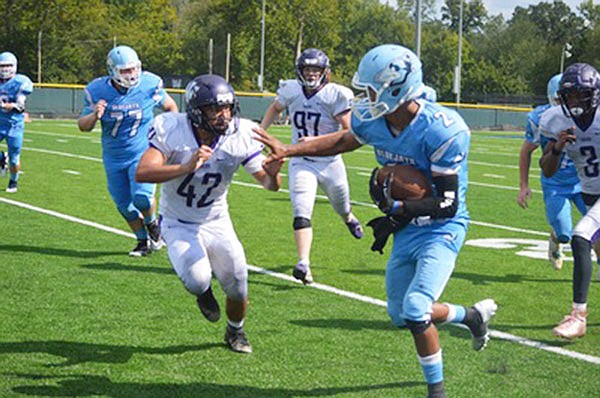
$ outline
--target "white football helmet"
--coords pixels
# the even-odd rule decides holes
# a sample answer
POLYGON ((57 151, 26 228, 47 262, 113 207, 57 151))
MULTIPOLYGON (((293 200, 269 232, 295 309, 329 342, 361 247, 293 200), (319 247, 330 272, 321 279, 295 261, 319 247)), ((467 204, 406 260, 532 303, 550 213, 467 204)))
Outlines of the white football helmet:
POLYGON ((9 52, 4 52, 0 54, 0 79, 7 80, 12 78, 16 75, 17 69, 17 58, 13 53, 9 52))
POLYGON ((108 72, 114 82, 123 87, 128 88, 136 86, 141 81, 141 63, 136 52, 131 47, 125 46, 116 46, 108 53, 107 60, 107 66, 108 72))
POLYGON ((423 93, 422 70, 422 64, 416 55, 408 49, 399 45, 386 44, 371 49, 361 60, 357 71, 352 81, 352 86, 364 92, 353 100, 352 108, 355 116, 362 121, 370 121, 393 112, 404 103, 420 97, 423 93))

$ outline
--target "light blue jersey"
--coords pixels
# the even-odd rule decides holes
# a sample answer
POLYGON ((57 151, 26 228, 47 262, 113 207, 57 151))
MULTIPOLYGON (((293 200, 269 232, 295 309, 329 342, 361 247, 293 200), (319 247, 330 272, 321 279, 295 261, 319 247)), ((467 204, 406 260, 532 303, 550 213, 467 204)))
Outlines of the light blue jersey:
POLYGON ((433 303, 438 300, 453 271, 456 259, 465 239, 469 218, 465 203, 468 180, 467 158, 469 149, 470 137, 469 129, 459 114, 438 104, 417 99, 420 109, 409 125, 399 133, 391 130, 384 117, 361 123, 353 114, 351 127, 355 137, 362 143, 374 146, 377 161, 382 165, 395 164, 409 164, 422 171, 432 182, 432 173, 458 176, 458 207, 455 215, 451 218, 432 220, 428 217, 419 217, 394 235, 394 245, 386 269, 386 290, 388 301, 388 313, 396 326, 403 327, 406 321, 429 321, 433 303))
MULTIPOLYGON (((33 85, 31 81, 27 76, 20 74, 16 74, 14 77, 4 82, 0 82, 0 101, 12 103, 16 103, 24 100, 18 98, 29 95, 33 92, 33 85)), ((13 110, 9 111, 0 108, 0 136, 14 137, 18 135, 22 135, 24 128, 24 116, 23 112, 17 112, 13 110)))
MULTIPOLYGON (((400 134, 396 134, 390 130, 385 118, 379 118, 369 122, 360 122, 353 114, 351 127, 354 134, 359 142, 373 146, 378 163, 382 165, 399 164, 408 164, 422 171, 432 181, 432 172, 446 175, 457 174, 459 182, 459 205, 454 220, 461 220, 466 226, 469 218, 465 203, 468 180, 467 158, 470 140, 470 131, 460 115, 453 111, 438 104, 418 99, 420 110, 413 120, 400 134)), ((448 220, 436 220, 436 223, 443 222, 448 220)))
MULTIPOLYGON (((546 177, 540 171, 540 179, 543 188, 550 187, 564 193, 577 193, 581 192, 581 188, 575 167, 573 162, 563 150, 560 162, 560 167, 554 175, 550 177, 546 177)), ((528 114, 528 119, 525 134, 525 139, 532 144, 541 146, 542 151, 550 140, 548 138, 540 134, 539 127, 542 114, 552 106, 549 104, 545 104, 537 107, 528 114)))
POLYGON ((139 84, 123 92, 118 91, 111 82, 111 77, 107 76, 95 79, 85 88, 85 106, 81 114, 83 116, 93 113, 96 103, 103 98, 107 103, 107 107, 101 119, 103 158, 112 162, 128 162, 134 157, 139 157, 148 147, 147 133, 151 122, 154 116, 153 109, 162 106, 167 94, 163 88, 162 78, 144 70, 139 84))

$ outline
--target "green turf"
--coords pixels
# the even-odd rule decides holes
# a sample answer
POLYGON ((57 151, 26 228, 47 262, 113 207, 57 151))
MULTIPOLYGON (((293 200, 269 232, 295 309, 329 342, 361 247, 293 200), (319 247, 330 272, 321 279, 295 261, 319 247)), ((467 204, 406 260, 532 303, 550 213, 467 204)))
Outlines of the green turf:
MULTIPOLYGON (((255 353, 245 356, 229 352, 222 343, 225 321, 210 325, 200 315, 192 298, 172 272, 164 251, 143 259, 130 259, 125 253, 135 245, 134 239, 20 207, 2 200, 7 199, 127 231, 106 190, 98 133, 78 133, 74 121, 36 121, 27 125, 22 174, 18 194, 0 193, 0 292, 0 396, 213 397, 423 397, 426 389, 409 332, 395 330, 390 324, 385 308, 262 274, 250 273, 249 282, 251 304, 246 326, 255 353)), ((465 245, 442 301, 470 304, 491 296, 501 305, 491 328, 553 347, 600 358, 600 292, 596 281, 590 288, 588 335, 570 344, 552 337, 551 330, 570 306, 572 262, 559 272, 553 271, 547 261, 516 255, 525 245, 503 249, 489 249, 465 245)), ((599 365, 496 338, 480 353, 472 352, 468 332, 452 326, 440 327, 448 395, 454 397, 597 397, 600 390, 599 365)), ((522 140, 513 138, 519 134, 474 133, 472 139, 468 203, 473 221, 467 240, 492 238, 545 240, 546 225, 541 194, 535 193, 527 211, 517 207, 518 153, 522 140), (480 223, 524 229, 532 233, 506 230, 480 223)), ((386 257, 370 251, 371 238, 355 241, 326 201, 318 199, 314 216, 313 275, 319 283, 385 301, 384 277, 386 257)), ((236 183, 229 189, 231 214, 250 264, 288 275, 295 261, 291 209, 287 194, 270 192, 236 183)), ((363 222, 378 215, 368 196, 367 178, 376 161, 367 147, 345 155, 355 213, 363 222)), ((283 127, 270 130, 285 140, 289 137, 289 128, 283 127)), ((242 169, 234 179, 239 182, 254 182, 242 169)), ((531 176, 532 189, 540 189, 536 169, 531 176)), ((223 292, 216 286, 216 297, 223 302, 223 292)))

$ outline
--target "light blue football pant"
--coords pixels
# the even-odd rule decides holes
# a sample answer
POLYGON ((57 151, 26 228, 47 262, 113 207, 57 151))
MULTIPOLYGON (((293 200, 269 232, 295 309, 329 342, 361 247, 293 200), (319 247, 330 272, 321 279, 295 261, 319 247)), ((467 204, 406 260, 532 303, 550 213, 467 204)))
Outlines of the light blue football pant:
POLYGON ((433 303, 439 299, 454 269, 456 258, 464 242, 467 230, 467 226, 460 222, 453 221, 442 225, 435 225, 423 227, 408 226, 394 235, 394 246, 386 270, 386 284, 388 313, 393 323, 399 327, 405 326, 405 320, 418 321, 426 321, 431 319, 432 307, 433 303))
POLYGON ((583 216, 587 210, 580 193, 559 192, 557 189, 544 187, 543 191, 545 206, 546 218, 554 233, 558 241, 562 243, 567 243, 571 238, 573 226, 572 221, 572 209, 571 204, 572 202, 583 216))
POLYGON ((105 169, 108 185, 108 189, 112 199, 119 211, 127 221, 133 221, 140 217, 140 212, 148 210, 152 201, 155 192, 156 184, 146 183, 139 183, 135 181, 135 174, 141 154, 139 158, 134 159, 127 163, 116 163, 108 161, 104 158, 105 169))

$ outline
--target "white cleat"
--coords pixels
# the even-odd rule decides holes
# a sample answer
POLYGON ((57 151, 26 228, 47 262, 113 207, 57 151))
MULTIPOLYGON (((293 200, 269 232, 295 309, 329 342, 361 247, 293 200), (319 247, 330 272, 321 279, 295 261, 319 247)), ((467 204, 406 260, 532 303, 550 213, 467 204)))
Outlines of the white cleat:
POLYGON ((554 270, 558 270, 562 269, 564 257, 560 243, 555 241, 551 233, 548 243, 548 258, 551 263, 554 270))
POLYGON ((487 345, 488 341, 490 340, 488 328, 489 321, 496 313, 498 307, 493 299, 485 299, 475 304, 473 307, 479 314, 482 319, 474 325, 469 326, 472 334, 472 346, 474 350, 479 351, 483 350, 487 345))
POLYGON ((551 331, 555 336, 563 338, 569 340, 579 337, 584 337, 586 333, 586 318, 587 314, 583 313, 576 313, 574 310, 572 313, 564 317, 562 321, 551 331))

